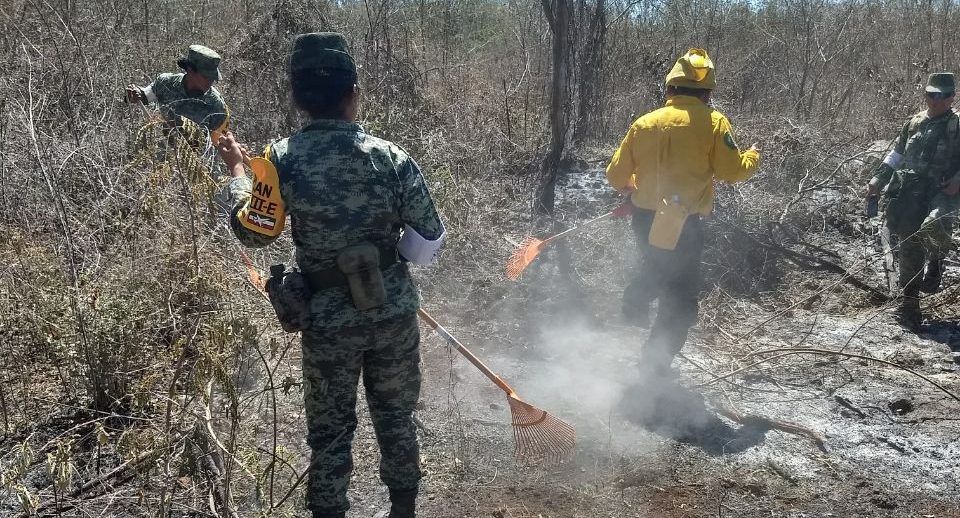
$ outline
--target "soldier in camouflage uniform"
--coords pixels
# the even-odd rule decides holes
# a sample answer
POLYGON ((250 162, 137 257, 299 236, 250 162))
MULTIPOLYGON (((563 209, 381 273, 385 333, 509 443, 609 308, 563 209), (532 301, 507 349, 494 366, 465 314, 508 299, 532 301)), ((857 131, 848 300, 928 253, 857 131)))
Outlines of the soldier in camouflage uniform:
POLYGON ((912 330, 918 330, 922 320, 919 303, 919 292, 933 293, 938 291, 942 276, 944 258, 952 247, 951 233, 957 208, 960 189, 960 119, 951 107, 955 92, 954 76, 950 73, 930 74, 925 91, 925 99, 928 109, 913 116, 903 127, 896 140, 894 149, 885 158, 868 185, 868 195, 876 195, 882 188, 889 201, 884 224, 899 237, 899 280, 902 296, 896 315, 899 323, 912 330))
POLYGON ((229 124, 229 112, 223 98, 213 83, 221 79, 219 68, 221 56, 213 50, 201 45, 190 45, 185 56, 178 59, 177 64, 185 72, 176 74, 170 73, 162 73, 149 85, 145 87, 130 85, 126 87, 126 102, 131 103, 156 103, 162 115, 169 123, 176 125, 180 117, 188 119, 204 127, 211 132, 214 143, 229 124))
POLYGON ((394 144, 367 134, 355 120, 359 95, 355 65, 342 36, 335 33, 300 34, 295 41, 289 63, 292 93, 295 103, 313 119, 299 133, 271 144, 265 154, 275 170, 281 200, 266 201, 273 195, 268 181, 262 182, 255 169, 252 183, 242 166, 243 153, 229 132, 220 140, 220 152, 234 176, 230 189, 235 204, 231 224, 235 234, 245 246, 263 246, 275 240, 285 211, 290 215, 297 262, 313 293, 309 302, 309 326, 302 335, 304 392, 309 444, 313 452, 305 502, 315 518, 342 517, 348 508, 347 490, 353 466, 351 444, 357 423, 356 407, 358 379, 362 376, 369 408, 381 452, 380 477, 389 489, 391 501, 390 518, 413 518, 420 476, 418 445, 413 414, 420 390, 418 309, 419 297, 407 264, 397 249, 410 259, 402 244, 414 233, 438 247, 446 233, 418 166, 404 150, 394 144), (352 286, 343 278, 341 263, 345 253, 360 242, 378 249, 385 298, 377 307, 361 309, 352 286))

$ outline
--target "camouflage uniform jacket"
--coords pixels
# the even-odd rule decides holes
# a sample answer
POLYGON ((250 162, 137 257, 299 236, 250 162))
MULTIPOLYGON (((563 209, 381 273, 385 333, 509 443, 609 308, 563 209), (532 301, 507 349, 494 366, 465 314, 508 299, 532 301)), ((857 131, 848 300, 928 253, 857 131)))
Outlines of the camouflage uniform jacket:
POLYGON ((169 121, 175 121, 177 116, 186 118, 204 126, 211 131, 216 130, 227 120, 228 110, 223 98, 216 88, 212 87, 204 93, 198 97, 189 96, 185 87, 185 73, 165 73, 158 76, 156 80, 147 87, 155 96, 163 117, 169 121))
MULTIPOLYGON (((952 109, 934 118, 930 118, 925 111, 916 114, 903 127, 895 142, 894 152, 901 155, 902 159, 896 170, 910 170, 923 174, 929 179, 938 183, 953 176, 960 168, 960 116, 952 109)), ((881 186, 888 185, 895 169, 885 166, 878 169, 876 174, 881 186)))
MULTIPOLYGON (((437 239, 443 231, 443 226, 418 165, 404 150, 392 143, 366 134, 359 124, 336 120, 316 120, 294 135, 268 146, 267 156, 277 169, 281 197, 289 215, 298 266, 304 272, 316 272, 336 267, 336 257, 343 248, 365 242, 383 246, 396 246, 403 224, 408 224, 427 239, 437 239)), ((419 306, 419 297, 406 263, 400 262, 382 270, 387 299, 384 305, 365 311, 355 309, 347 286, 324 289, 315 293, 311 302, 312 329, 359 326, 414 313, 419 306)), ((230 226, 243 245, 255 247, 264 246, 276 240, 245 228, 238 222, 237 213, 251 196, 252 182, 247 176, 232 179, 230 190, 234 208, 230 226)))

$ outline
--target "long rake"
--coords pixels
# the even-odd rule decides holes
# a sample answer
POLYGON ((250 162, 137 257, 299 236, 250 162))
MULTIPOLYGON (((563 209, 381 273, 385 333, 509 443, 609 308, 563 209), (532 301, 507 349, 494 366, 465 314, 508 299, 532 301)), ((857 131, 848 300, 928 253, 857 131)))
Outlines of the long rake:
POLYGON ((511 280, 517 280, 522 273, 549 244, 562 237, 583 229, 588 226, 611 216, 620 217, 628 217, 632 212, 633 206, 628 195, 617 208, 578 225, 542 240, 529 236, 522 241, 508 260, 505 270, 507 277, 511 280))
POLYGON ((576 442, 576 433, 572 426, 543 410, 521 400, 514 390, 425 311, 420 307, 417 314, 445 339, 450 347, 455 349, 466 358, 495 384, 506 393, 512 416, 512 424, 515 442, 515 455, 517 459, 529 462, 546 462, 559 463, 570 458, 573 454, 576 442))
MULTIPOLYGON (((541 409, 534 406, 520 399, 514 390, 424 310, 421 307, 418 311, 419 316, 447 341, 449 345, 465 357, 505 393, 511 410, 515 447, 515 458, 530 463, 544 462, 549 463, 559 463, 572 457, 576 442, 576 433, 572 426, 541 409)), ((247 270, 247 280, 265 299, 269 300, 265 287, 265 281, 245 252, 241 248, 240 255, 247 270)))

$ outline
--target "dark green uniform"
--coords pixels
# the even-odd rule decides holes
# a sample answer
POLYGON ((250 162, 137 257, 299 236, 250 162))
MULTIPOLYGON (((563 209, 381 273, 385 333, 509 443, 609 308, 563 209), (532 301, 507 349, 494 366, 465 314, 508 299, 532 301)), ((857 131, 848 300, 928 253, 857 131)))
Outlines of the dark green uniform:
POLYGON ((906 304, 912 307, 919 295, 925 262, 942 260, 952 247, 951 234, 958 204, 958 196, 947 195, 942 188, 943 183, 960 171, 960 124, 957 113, 952 109, 932 119, 924 112, 916 114, 902 129, 896 141, 892 156, 896 156, 896 169, 891 165, 889 159, 882 164, 875 175, 880 186, 885 186, 885 193, 889 200, 884 222, 899 238, 899 282, 906 304))
POLYGON ((227 120, 228 114, 226 105, 222 96, 216 88, 211 86, 209 90, 198 95, 190 95, 185 88, 184 73, 165 73, 159 75, 147 88, 155 97, 161 113, 166 120, 175 122, 179 116, 188 119, 212 131, 222 127, 227 120))

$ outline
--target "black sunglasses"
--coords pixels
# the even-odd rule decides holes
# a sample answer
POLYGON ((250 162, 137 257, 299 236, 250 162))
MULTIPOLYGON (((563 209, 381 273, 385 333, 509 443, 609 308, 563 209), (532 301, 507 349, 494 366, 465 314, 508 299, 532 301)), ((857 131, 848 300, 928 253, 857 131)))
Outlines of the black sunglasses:
POLYGON ((925 92, 926 97, 932 100, 944 99, 949 98, 954 96, 954 92, 925 92))

